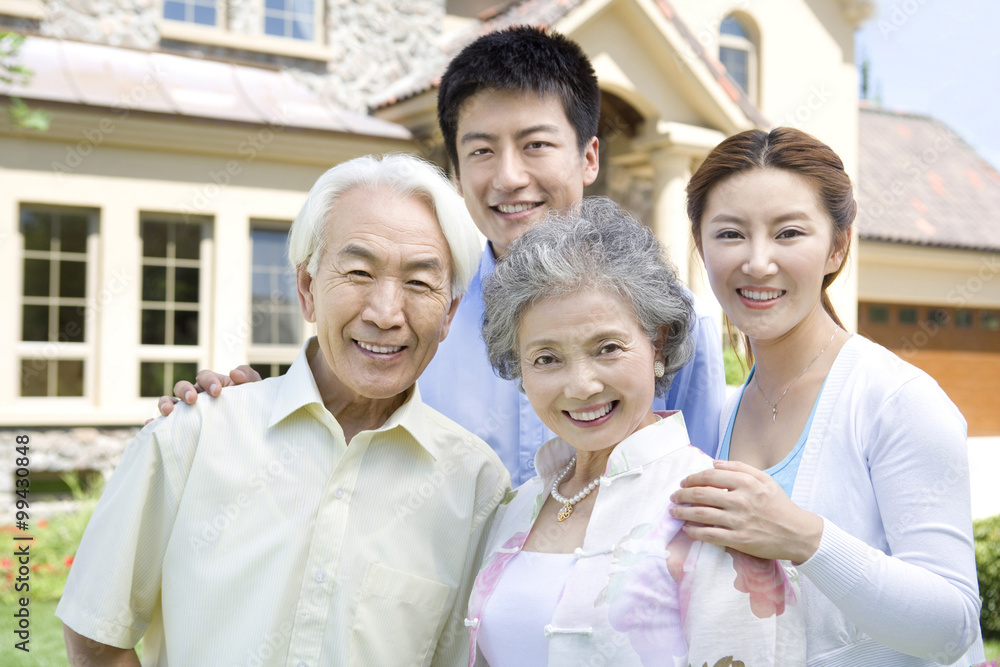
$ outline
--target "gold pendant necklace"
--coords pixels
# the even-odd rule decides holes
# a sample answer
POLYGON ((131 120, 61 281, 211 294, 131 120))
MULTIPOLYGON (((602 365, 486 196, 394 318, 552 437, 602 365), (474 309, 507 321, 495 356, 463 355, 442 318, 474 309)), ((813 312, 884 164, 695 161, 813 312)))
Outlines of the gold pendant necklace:
POLYGON ((550 494, 554 500, 563 505, 557 514, 557 521, 562 522, 569 518, 573 514, 574 505, 581 501, 600 485, 600 476, 592 481, 581 491, 571 498, 567 498, 558 493, 558 489, 559 485, 568 474, 576 462, 576 456, 574 455, 567 466, 556 479, 553 484, 550 494))

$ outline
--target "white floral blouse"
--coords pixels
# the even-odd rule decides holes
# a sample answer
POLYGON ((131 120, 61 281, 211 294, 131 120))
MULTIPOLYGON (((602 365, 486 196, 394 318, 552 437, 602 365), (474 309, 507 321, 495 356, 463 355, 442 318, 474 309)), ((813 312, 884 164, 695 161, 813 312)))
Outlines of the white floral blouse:
MULTIPOLYGON (((686 475, 712 467, 711 459, 689 443, 682 415, 676 411, 627 438, 613 451, 601 482, 582 548, 575 549, 577 560, 561 592, 550 622, 543 630, 549 641, 548 665, 606 665, 694 667, 779 665, 785 667, 805 664, 805 642, 797 572, 786 562, 757 559, 728 549, 690 540, 680 529, 681 523, 668 515, 669 497, 686 475)), ((470 666, 486 664, 476 645, 483 610, 503 574, 505 564, 521 550, 558 473, 575 453, 570 445, 556 437, 541 447, 534 461, 539 474, 508 495, 498 509, 484 559, 469 602, 470 666)))

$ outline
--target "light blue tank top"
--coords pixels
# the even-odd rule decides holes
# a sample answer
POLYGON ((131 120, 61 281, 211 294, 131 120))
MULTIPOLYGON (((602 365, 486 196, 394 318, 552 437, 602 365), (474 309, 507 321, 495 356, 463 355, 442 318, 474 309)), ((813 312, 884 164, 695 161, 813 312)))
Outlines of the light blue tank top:
MULTIPOLYGON (((782 461, 764 471, 774 479, 789 497, 791 496, 805 444, 808 438, 813 418, 825 385, 825 379, 823 384, 800 436, 794 447, 782 461)), ((722 460, 729 460, 732 433, 736 416, 745 391, 756 368, 752 368, 740 392, 740 399, 729 420, 721 445, 718 458, 722 460)))

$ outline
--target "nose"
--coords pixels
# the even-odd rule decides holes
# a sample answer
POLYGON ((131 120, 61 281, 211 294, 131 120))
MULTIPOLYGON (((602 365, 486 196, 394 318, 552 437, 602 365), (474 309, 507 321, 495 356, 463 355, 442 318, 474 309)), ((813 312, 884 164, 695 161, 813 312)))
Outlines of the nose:
POLYGON ((403 309, 403 288, 396 281, 386 280, 380 280, 373 285, 368 293, 361 316, 363 321, 374 325, 381 329, 386 330, 401 326, 406 322, 403 309))
POLYGON ((603 391, 604 386, 594 365, 588 361, 579 361, 570 363, 563 394, 568 398, 579 400, 587 399, 603 391))
POLYGON ((775 274, 778 270, 773 258, 772 245, 769 239, 760 238, 753 241, 749 246, 749 255, 743 265, 743 271, 746 275, 758 278, 762 278, 775 274))
POLYGON ((512 192, 529 185, 530 180, 520 155, 516 151, 506 150, 498 156, 496 172, 494 176, 494 187, 500 192, 512 192))

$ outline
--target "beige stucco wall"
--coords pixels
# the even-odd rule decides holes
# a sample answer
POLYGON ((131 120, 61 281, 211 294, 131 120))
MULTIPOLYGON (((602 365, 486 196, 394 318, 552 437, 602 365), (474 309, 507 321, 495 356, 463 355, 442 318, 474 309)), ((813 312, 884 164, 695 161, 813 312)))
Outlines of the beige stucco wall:
MULTIPOLYGON (((201 345, 145 350, 157 359, 195 360, 199 366, 227 370, 248 360, 250 321, 250 221, 256 219, 292 221, 315 179, 329 166, 367 152, 411 149, 407 142, 313 133, 287 128, 209 123, 134 115, 107 125, 108 116, 95 111, 56 109, 51 131, 42 134, 0 129, 0 265, 10 267, 0 290, 0 308, 10 315, 0 320, 0 349, 18 352, 0 356, 0 426, 79 424, 138 424, 155 413, 155 399, 139 398, 141 251, 138 222, 143 211, 213 218, 211 238, 202 242, 201 345), (85 398, 19 398, 20 354, 40 346, 21 342, 22 247, 17 211, 22 203, 92 208, 99 210, 99 233, 91 236, 85 355, 85 398)), ((41 348, 43 356, 53 357, 74 352, 72 343, 50 343, 41 348)), ((291 361, 295 351, 285 349, 274 356, 291 361)))

